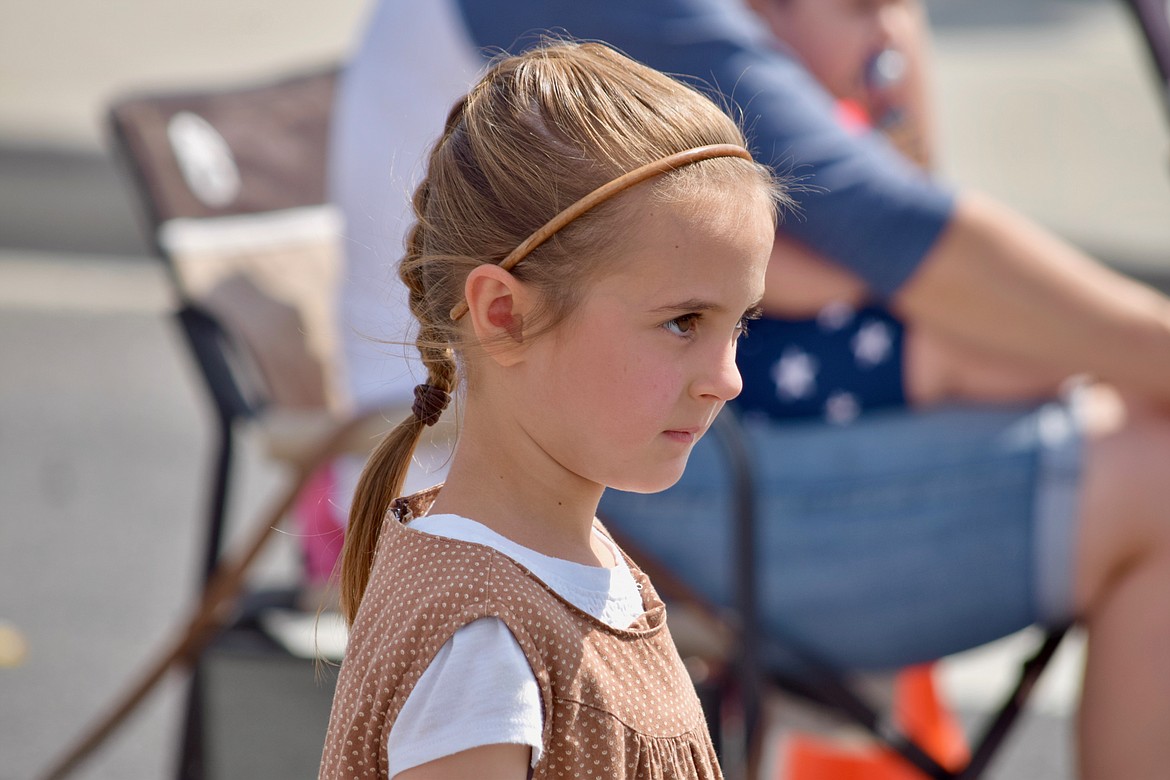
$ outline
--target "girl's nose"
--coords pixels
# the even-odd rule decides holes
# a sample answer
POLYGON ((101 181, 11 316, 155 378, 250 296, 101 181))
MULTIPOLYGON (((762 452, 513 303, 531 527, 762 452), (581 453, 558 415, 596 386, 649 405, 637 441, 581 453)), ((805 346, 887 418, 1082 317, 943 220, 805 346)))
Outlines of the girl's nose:
POLYGON ((735 361, 736 349, 734 340, 722 345, 714 355, 709 355, 709 361, 693 385, 693 391, 696 396, 709 398, 720 401, 729 401, 738 396, 743 389, 743 382, 735 361))

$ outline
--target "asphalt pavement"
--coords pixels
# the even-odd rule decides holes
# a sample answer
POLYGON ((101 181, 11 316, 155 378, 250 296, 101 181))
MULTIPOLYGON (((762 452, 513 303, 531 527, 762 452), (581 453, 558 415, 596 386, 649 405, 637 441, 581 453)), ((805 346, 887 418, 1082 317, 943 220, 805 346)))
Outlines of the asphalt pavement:
MULTIPOLYGON (((96 6, 13 1, 11 22, 0 27, 0 627, 24 638, 26 652, 0 668, 0 780, 29 779, 86 726, 157 652, 190 606, 196 583, 204 482, 211 450, 209 406, 172 324, 166 280, 147 254, 123 184, 103 149, 98 118, 103 101, 123 86, 142 85, 155 72, 176 83, 241 76, 339 56, 360 18, 362 3, 207 2, 185 8, 182 18, 151 28, 162 9, 141 0, 108 5, 118 24, 90 37, 96 6), (84 39, 87 47, 72 53, 65 46, 84 39)), ((1050 225, 1116 266, 1164 285, 1170 270, 1170 202, 1166 124, 1131 24, 1115 5, 1101 0, 935 0, 937 79, 945 175, 991 192, 1050 225)), ((1070 723, 1082 655, 1078 639, 1064 650, 1032 708, 988 776, 994 780, 1061 780, 1072 777, 1070 723)), ((76 776, 130 780, 173 776, 181 686, 171 682, 76 776)), ((1031 636, 1021 635, 944 662, 941 677, 955 707, 969 720, 984 715, 1031 636)), ((236 530, 273 493, 282 478, 247 443, 239 463, 232 509, 236 530)), ((294 544, 284 539, 261 569, 273 581, 290 575, 294 544)))

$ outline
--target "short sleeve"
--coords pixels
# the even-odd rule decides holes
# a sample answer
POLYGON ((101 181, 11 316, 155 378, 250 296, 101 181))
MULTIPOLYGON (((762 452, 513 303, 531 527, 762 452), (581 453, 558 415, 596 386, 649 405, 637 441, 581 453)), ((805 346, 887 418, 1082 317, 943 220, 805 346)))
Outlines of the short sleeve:
POLYGON ((389 777, 424 763, 471 748, 494 744, 526 744, 532 748, 532 766, 539 760, 542 749, 542 709, 539 687, 523 652, 504 622, 494 618, 484 618, 463 626, 442 647, 416 684, 395 721, 387 740, 389 777))

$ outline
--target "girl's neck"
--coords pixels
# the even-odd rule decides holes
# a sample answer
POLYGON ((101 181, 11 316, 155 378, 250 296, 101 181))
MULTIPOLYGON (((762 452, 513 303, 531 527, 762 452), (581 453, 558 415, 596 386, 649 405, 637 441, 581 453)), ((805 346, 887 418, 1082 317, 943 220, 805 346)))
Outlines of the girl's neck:
POLYGON ((593 537, 593 522, 603 486, 583 480, 547 458, 534 446, 514 436, 501 438, 475 426, 469 413, 453 458, 446 483, 430 510, 431 514, 449 513, 464 516, 481 523, 517 543, 546 555, 589 565, 609 567, 615 565, 612 554, 593 537))

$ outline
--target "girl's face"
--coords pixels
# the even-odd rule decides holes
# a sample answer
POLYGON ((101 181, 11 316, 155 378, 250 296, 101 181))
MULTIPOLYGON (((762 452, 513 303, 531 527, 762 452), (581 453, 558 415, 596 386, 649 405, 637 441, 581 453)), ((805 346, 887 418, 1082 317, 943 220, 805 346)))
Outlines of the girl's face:
POLYGON ((750 0, 751 5, 767 24, 775 36, 789 45, 819 82, 836 98, 862 100, 866 93, 866 72, 872 58, 891 43, 891 31, 897 14, 906 12, 906 0, 750 0))
POLYGON ((743 317, 758 305, 775 230, 765 194, 744 198, 742 191, 696 203, 640 204, 645 214, 628 250, 609 263, 609 269, 583 296, 578 309, 557 329, 531 344, 528 385, 531 434, 543 451, 579 478, 604 486, 640 492, 659 491, 678 481, 694 443, 702 436, 726 401, 738 395, 742 385, 734 360, 743 317))

